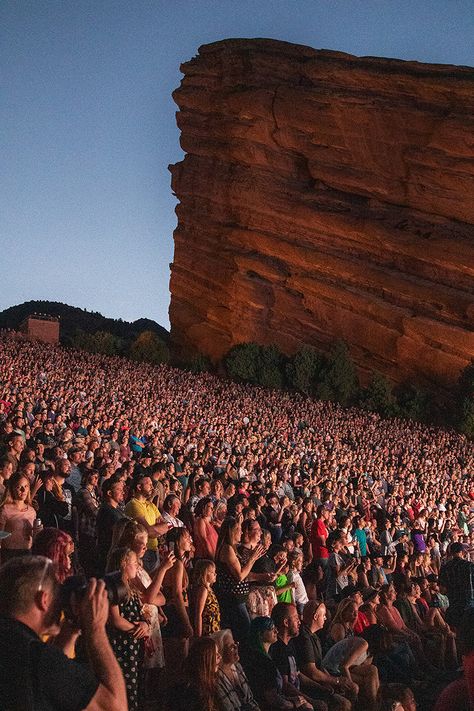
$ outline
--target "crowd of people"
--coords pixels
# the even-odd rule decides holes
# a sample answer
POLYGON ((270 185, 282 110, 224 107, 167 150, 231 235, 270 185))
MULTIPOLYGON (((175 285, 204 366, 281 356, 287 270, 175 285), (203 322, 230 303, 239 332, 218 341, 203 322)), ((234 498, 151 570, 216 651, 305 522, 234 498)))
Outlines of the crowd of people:
MULTIPOLYGON (((128 708, 132 711, 279 711, 285 709, 394 711, 474 709, 474 445, 457 433, 306 398, 302 395, 237 384, 206 373, 196 375, 164 365, 159 367, 42 344, 9 332, 0 337, 0 556, 0 670, 24 663, 9 647, 13 619, 35 631, 50 649, 56 644, 78 674, 69 705, 54 705, 54 695, 34 708, 103 708, 89 705, 101 693, 107 700, 104 708, 128 708), (103 619, 106 641, 100 640, 101 655, 108 660, 109 676, 97 661, 97 641, 89 619, 103 619), (127 700, 111 699, 109 688, 120 671, 127 700), (54 589, 55 616, 46 611, 46 580, 54 589)), ((0 707, 12 711, 17 705, 0 701, 0 707)))

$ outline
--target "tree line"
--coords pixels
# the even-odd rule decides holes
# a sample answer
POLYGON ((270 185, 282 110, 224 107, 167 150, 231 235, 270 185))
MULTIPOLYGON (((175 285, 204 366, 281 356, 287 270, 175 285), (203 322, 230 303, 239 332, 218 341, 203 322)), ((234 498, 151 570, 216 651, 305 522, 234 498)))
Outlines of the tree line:
POLYGON ((450 391, 442 394, 428 391, 409 382, 393 385, 384 375, 374 371, 366 385, 361 385, 355 364, 350 356, 348 346, 343 340, 334 341, 326 354, 308 346, 302 346, 292 357, 286 357, 275 345, 261 346, 255 343, 244 343, 233 346, 224 358, 225 371, 233 380, 274 388, 288 388, 320 400, 327 400, 339 403, 347 407, 353 406, 379 413, 382 417, 398 417, 443 426, 452 427, 474 440, 474 360, 461 373, 457 382, 450 391))
POLYGON ((453 427, 470 438, 474 438, 474 361, 463 370, 458 381, 450 393, 445 393, 442 399, 436 394, 407 382, 393 386, 384 375, 374 371, 366 385, 361 385, 356 367, 351 357, 346 343, 340 340, 334 341, 326 354, 308 346, 302 346, 293 356, 286 356, 274 345, 261 346, 256 343, 244 343, 233 346, 219 364, 213 365, 207 356, 199 355, 186 362, 173 360, 167 344, 153 331, 143 331, 128 345, 110 333, 99 331, 94 334, 78 331, 72 345, 77 348, 109 355, 124 355, 134 360, 155 364, 169 363, 194 372, 217 371, 235 381, 275 389, 289 389, 320 400, 332 401, 347 407, 353 406, 378 413, 384 417, 399 417, 431 424, 453 427))
POLYGON ((117 355, 152 364, 168 363, 195 372, 216 371, 236 381, 272 388, 293 390, 321 400, 329 400, 347 406, 355 406, 376 412, 385 417, 401 417, 430 424, 453 427, 474 440, 474 361, 462 371, 458 381, 449 392, 431 392, 407 382, 394 386, 380 373, 374 371, 365 387, 360 384, 357 370, 344 341, 335 341, 325 354, 309 346, 303 346, 291 357, 286 356, 274 345, 261 346, 256 343, 244 343, 233 346, 219 364, 214 364, 204 355, 198 354, 185 362, 174 360, 169 347, 169 332, 152 320, 142 318, 130 324, 120 319, 109 319, 99 314, 58 302, 42 301, 29 301, 0 312, 0 328, 18 328, 23 319, 32 313, 39 312, 61 317, 61 341, 66 346, 112 356, 117 355))

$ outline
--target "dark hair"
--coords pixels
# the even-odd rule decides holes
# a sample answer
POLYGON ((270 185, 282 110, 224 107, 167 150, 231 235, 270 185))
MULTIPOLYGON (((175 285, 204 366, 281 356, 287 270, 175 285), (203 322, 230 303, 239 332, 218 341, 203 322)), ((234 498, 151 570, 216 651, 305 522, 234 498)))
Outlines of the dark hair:
POLYGON ((98 471, 94 469, 87 469, 82 473, 81 480, 81 486, 85 486, 90 480, 91 476, 98 476, 98 471))
POLYGON ((245 518, 242 523, 242 537, 248 536, 252 527, 255 523, 260 523, 255 519, 249 518, 245 518))
POLYGON ((2 469, 7 463, 11 463, 11 461, 6 454, 5 456, 0 457, 0 469, 2 469))
POLYGON ((165 464, 161 462, 152 465, 151 469, 151 473, 153 474, 159 471, 167 471, 167 468, 165 464))
POLYGON ((142 483, 145 478, 149 478, 149 474, 139 474, 133 478, 131 486, 131 491, 136 492, 138 488, 142 483))
POLYGON ((335 544, 343 540, 344 534, 340 529, 336 529, 332 531, 331 531, 328 537, 327 544, 328 546, 332 548, 335 544))
POLYGON ((15 557, 3 564, 0 569, 0 614, 7 616, 20 613, 26 613, 32 605, 40 584, 45 587, 47 583, 55 589, 57 584, 53 566, 47 557, 35 555, 15 557))
POLYGON ((195 485, 196 491, 201 491, 205 483, 206 483, 210 482, 209 478, 204 476, 197 479, 196 478, 195 485))
POLYGON ((233 547, 233 544, 230 539, 231 537, 231 532, 235 527, 239 523, 237 519, 233 517, 226 517, 223 521, 220 527, 218 535, 218 539, 216 547, 216 551, 215 560, 218 560, 221 549, 224 544, 227 544, 233 547))
POLYGON ((282 602, 278 602, 273 608, 271 615, 271 619, 272 619, 277 629, 281 629, 283 624, 284 620, 288 618, 291 608, 295 606, 291 603, 282 602))
POLYGON ((14 431, 10 433, 9 434, 6 439, 6 444, 7 446, 12 443, 15 439, 20 438, 18 437, 22 438, 22 435, 19 433, 14 431))
POLYGON ((274 558, 277 554, 282 552, 286 552, 286 550, 283 545, 279 544, 272 544, 269 548, 267 554, 270 558, 274 559, 274 558))
POLYGON ((114 479, 114 477, 110 477, 110 478, 105 480, 102 485, 101 490, 103 498, 104 497, 108 496, 107 495, 111 490, 115 484, 119 483, 119 479, 114 479))
POLYGON ((276 626, 272 618, 267 616, 258 616, 251 620, 247 641, 249 648, 256 650, 264 654, 266 654, 263 647, 262 640, 263 632, 271 630, 276 626))
POLYGON ((361 635, 366 641, 368 643, 370 654, 376 656, 389 652, 393 645, 393 639, 391 634, 387 628, 377 623, 366 628, 361 635))
POLYGON ((54 470, 50 467, 47 467, 47 468, 39 473, 39 476, 43 482, 43 483, 47 480, 53 478, 54 478, 55 474, 54 470))
POLYGON ((179 527, 175 527, 169 530, 166 535, 166 539, 167 543, 178 543, 185 534, 189 533, 187 528, 184 526, 179 527))
POLYGON ((205 510, 208 505, 208 504, 213 503, 211 498, 209 497, 202 497, 196 504, 194 511, 194 516, 197 517, 201 517, 204 513, 205 510))

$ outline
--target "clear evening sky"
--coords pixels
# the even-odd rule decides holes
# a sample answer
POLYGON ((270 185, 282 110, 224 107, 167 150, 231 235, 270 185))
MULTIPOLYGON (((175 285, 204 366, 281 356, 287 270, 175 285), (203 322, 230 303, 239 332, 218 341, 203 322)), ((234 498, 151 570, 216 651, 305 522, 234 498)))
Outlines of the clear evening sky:
POLYGON ((196 54, 199 45, 231 37, 266 37, 351 53, 450 64, 474 65, 474 4, 469 0, 181 0, 0 0, 0 56, 1 68, 0 109, 0 309, 31 299, 55 300, 128 320, 147 316, 168 327, 169 265, 173 257, 173 231, 176 221, 167 165, 182 159, 171 93, 181 81, 179 65, 196 54))

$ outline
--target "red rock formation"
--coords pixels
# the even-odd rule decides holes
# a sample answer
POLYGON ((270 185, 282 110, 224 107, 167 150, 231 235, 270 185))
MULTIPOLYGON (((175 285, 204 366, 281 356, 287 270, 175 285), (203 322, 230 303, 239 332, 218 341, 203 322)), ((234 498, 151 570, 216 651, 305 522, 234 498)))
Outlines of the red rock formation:
POLYGON ((179 199, 174 262, 172 266, 170 315, 172 340, 180 349, 197 349, 217 359, 237 342, 277 343, 288 354, 304 343, 323 346, 336 337, 345 337, 361 369, 376 368, 395 380, 410 378, 446 383, 456 377, 474 354, 474 69, 353 56, 268 40, 229 40, 201 47, 198 56, 181 67, 185 77, 173 97, 180 108, 177 117, 185 159, 171 168, 173 190, 179 199))

